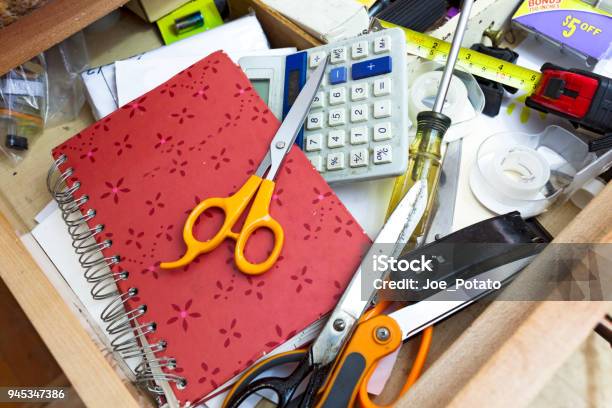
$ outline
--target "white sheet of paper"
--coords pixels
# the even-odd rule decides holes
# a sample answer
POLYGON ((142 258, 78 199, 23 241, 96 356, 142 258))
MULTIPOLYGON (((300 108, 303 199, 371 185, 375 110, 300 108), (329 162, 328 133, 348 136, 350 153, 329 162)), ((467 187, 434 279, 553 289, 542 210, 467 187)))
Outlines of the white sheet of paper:
POLYGON ((384 224, 385 217, 394 182, 395 181, 391 178, 332 186, 333 190, 338 196, 342 202, 372 240, 374 240, 384 224))
POLYGON ((99 119, 113 112, 118 106, 118 101, 115 77, 115 63, 89 69, 81 73, 81 77, 85 87, 85 93, 95 118, 99 119))
POLYGON ((143 60, 132 59, 115 62, 117 94, 118 96, 118 106, 122 106, 150 91, 193 64, 193 58, 187 57, 181 57, 165 58, 162 57, 143 60))
MULTIPOLYGON (((83 275, 84 271, 78 260, 78 256, 74 252, 72 245, 72 239, 67 230, 67 226, 63 220, 60 209, 56 209, 44 219, 41 223, 32 230, 32 234, 41 247, 56 267, 59 272, 85 307, 93 323, 100 328, 99 332, 105 336, 106 343, 109 344, 110 340, 106 331, 102 329, 108 325, 103 322, 100 316, 103 310, 108 303, 108 300, 94 300, 90 294, 91 284, 86 281, 83 275)), ((129 367, 134 370, 138 362, 134 360, 125 361, 129 367)))
POLYGON ((35 217, 35 221, 38 223, 42 223, 46 218, 52 214, 59 208, 56 202, 57 201, 50 201, 35 217))
MULTIPOLYGON (((186 59, 191 61, 185 67, 190 65, 219 49, 223 49, 232 57, 234 53, 245 52, 253 53, 254 51, 269 49, 269 44, 261 26, 254 15, 249 15, 169 45, 161 47, 131 58, 129 60, 145 61, 149 59, 164 59, 166 64, 172 65, 172 61, 176 59, 179 64, 185 64, 186 59)), ((94 115, 98 119, 110 114, 120 106, 115 76, 116 74, 115 63, 104 66, 90 69, 81 74, 86 89, 86 93, 94 115)), ((139 96, 146 91, 136 95, 139 96)))
POLYGON ((363 5, 353 0, 312 0, 308 1, 298 0, 262 0, 266 5, 274 9, 314 36, 330 43, 345 38, 357 36, 368 27, 368 18, 367 11, 363 5))
MULTIPOLYGON (((190 56, 178 56, 170 58, 161 57, 142 59, 132 59, 121 61, 115 63, 118 98, 118 105, 122 106, 137 98, 165 82, 172 77, 201 59, 190 56)), ((285 55, 295 52, 296 48, 264 49, 257 50, 244 48, 240 49, 231 48, 222 48, 235 63, 242 57, 254 55, 262 56, 285 55)), ((209 46, 212 52, 219 48, 213 46, 209 46)))
MULTIPOLYGON (((90 291, 92 286, 84 277, 84 271, 72 246, 72 239, 68 232, 67 227, 58 207, 43 219, 42 215, 54 206, 50 204, 36 217, 43 220, 32 230, 31 235, 45 253, 56 269, 53 273, 59 273, 70 287, 82 305, 85 309, 84 313, 92 328, 110 351, 110 344, 112 339, 104 328, 108 325, 101 320, 101 313, 108 304, 109 300, 96 300, 92 298, 90 291)), ((163 388, 169 404, 169 408, 178 407, 175 396, 167 383, 161 381, 157 383, 163 388)), ((133 373, 139 363, 138 359, 129 359, 124 362, 133 373)))

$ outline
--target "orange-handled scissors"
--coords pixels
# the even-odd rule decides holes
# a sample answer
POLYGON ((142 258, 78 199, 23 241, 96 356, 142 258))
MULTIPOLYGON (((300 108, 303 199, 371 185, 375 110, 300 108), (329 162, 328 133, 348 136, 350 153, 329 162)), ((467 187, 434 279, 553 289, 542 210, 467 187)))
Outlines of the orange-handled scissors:
POLYGON ((279 257, 284 241, 284 231, 280 224, 269 214, 269 207, 275 187, 274 181, 283 160, 293 145, 317 92, 325 71, 327 61, 323 61, 310 76, 271 142, 266 155, 255 172, 237 192, 227 198, 207 198, 200 203, 190 212, 183 229, 183 238, 187 248, 183 257, 176 261, 160 263, 162 269, 171 269, 186 266, 200 254, 210 252, 216 248, 227 238, 234 239, 236 243, 234 255, 235 262, 239 270, 250 275, 258 275, 270 269, 279 257), (246 259, 244 252, 248 241, 255 231, 263 228, 269 229, 273 233, 274 239, 273 249, 267 259, 258 263, 253 263, 246 259), (219 208, 225 213, 225 219, 219 231, 207 241, 200 241, 194 235, 193 231, 195 223, 202 213, 211 208, 219 208), (253 203, 240 232, 234 232, 233 228, 253 197, 253 203))
MULTIPOLYGON (((224 403, 224 408, 237 408, 253 394, 264 389, 271 390, 278 398, 278 408, 293 408, 294 404, 300 408, 315 406, 319 408, 351 407, 350 398, 346 398, 347 387, 342 387, 343 382, 356 388, 366 366, 374 364, 383 356, 389 354, 400 345, 402 338, 400 328, 395 324, 396 331, 389 330, 388 336, 377 343, 376 350, 369 360, 353 353, 336 363, 343 354, 344 346, 350 345, 355 327, 363 325, 358 321, 376 293, 375 286, 361 284, 374 256, 398 256, 421 219, 427 202, 427 185, 422 181, 418 181, 408 192, 391 215, 357 269, 350 283, 317 338, 308 349, 274 356, 256 365, 243 376, 230 391, 224 403), (284 365, 289 362, 297 363, 297 367, 287 377, 259 376, 274 366, 284 365), (306 389, 300 397, 295 394, 302 383, 306 383, 306 389), (343 381, 335 381, 339 377, 343 381), (340 392, 345 396, 340 398, 340 392)), ((378 319, 389 319, 382 315, 364 321, 366 331, 378 329, 378 319)), ((371 331, 357 338, 371 339, 371 331)), ((358 341, 355 349, 362 349, 364 341, 358 341)), ((356 334, 362 331, 358 328, 356 334)))

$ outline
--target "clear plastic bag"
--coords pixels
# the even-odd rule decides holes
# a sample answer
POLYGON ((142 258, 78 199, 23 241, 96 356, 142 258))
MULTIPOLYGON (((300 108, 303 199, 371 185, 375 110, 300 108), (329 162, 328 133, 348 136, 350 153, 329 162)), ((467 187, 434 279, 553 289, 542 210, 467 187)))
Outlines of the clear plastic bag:
POLYGON ((84 36, 80 31, 44 53, 47 66, 48 84, 48 94, 49 98, 47 103, 46 122, 47 127, 57 126, 75 119, 79 114, 85 102, 85 95, 80 73, 89 68, 89 59, 84 36))
POLYGON ((22 152, 27 150, 30 140, 41 132, 44 126, 46 117, 46 103, 48 99, 47 91, 48 87, 48 78, 44 56, 41 54, 4 75, 0 80, 0 137, 2 141, 1 149, 13 160, 18 160, 22 152))
POLYGON ((44 127, 57 126, 76 117, 84 104, 85 98, 79 73, 88 67, 88 57, 83 35, 79 33, 3 75, 0 79, 0 149, 14 164, 22 159, 29 146, 42 131, 44 127))

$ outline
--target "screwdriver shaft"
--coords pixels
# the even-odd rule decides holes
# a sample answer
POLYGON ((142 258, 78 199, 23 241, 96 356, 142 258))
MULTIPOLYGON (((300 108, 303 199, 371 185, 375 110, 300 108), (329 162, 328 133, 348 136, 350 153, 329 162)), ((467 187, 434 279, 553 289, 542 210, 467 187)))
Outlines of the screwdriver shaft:
POLYGON ((458 23, 454 35, 450 51, 446 63, 436 98, 433 108, 433 111, 437 113, 441 113, 451 80, 455 64, 460 50, 464 35, 468 22, 474 0, 464 0, 461 10, 458 23))

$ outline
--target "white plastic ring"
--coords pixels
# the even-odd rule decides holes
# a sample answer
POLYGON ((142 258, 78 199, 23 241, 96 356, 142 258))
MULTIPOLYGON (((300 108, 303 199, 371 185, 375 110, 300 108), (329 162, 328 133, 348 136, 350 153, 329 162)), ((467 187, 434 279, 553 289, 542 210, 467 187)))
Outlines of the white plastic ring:
POLYGON ((490 162, 491 170, 490 176, 493 184, 498 186, 498 189, 510 197, 518 199, 528 199, 535 198, 548 181, 550 177, 550 168, 548 163, 544 157, 535 150, 525 146, 515 146, 513 147, 500 150, 490 162))
MULTIPOLYGON (((417 114, 423 111, 431 111, 433 106, 441 79, 442 71, 431 71, 420 75, 414 81, 410 89, 409 106, 409 116, 412 122, 416 123, 417 114)), ((458 77, 453 76, 448 91, 443 109, 444 114, 450 117, 454 117, 456 113, 464 108, 463 104, 469 103, 467 87, 458 77)))

